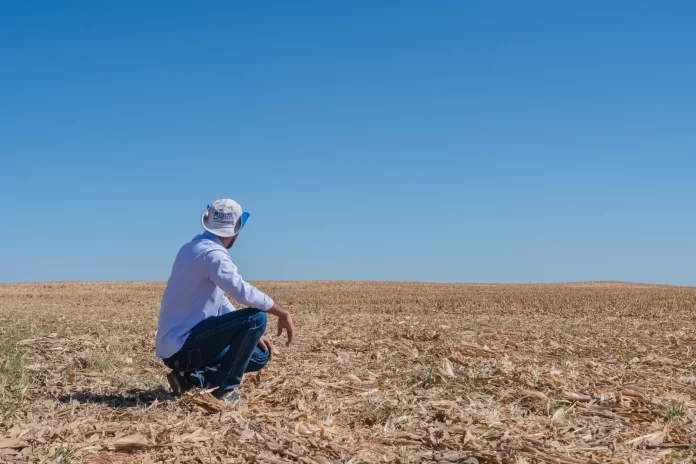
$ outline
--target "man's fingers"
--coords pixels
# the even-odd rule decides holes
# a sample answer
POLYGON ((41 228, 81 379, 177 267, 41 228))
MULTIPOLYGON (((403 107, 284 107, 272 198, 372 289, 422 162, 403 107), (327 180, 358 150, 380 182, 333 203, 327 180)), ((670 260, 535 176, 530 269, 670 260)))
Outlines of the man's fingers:
POLYGON ((259 346, 264 352, 269 350, 268 349, 266 342, 263 338, 261 338, 258 343, 259 346))
POLYGON ((287 346, 289 346, 292 344, 293 340, 293 328, 292 324, 290 324, 286 327, 287 337, 287 346))
POLYGON ((293 324, 292 319, 289 314, 279 317, 278 324, 278 333, 277 331, 278 336, 282 336, 282 331, 285 330, 287 337, 287 341, 286 345, 288 346, 292 344, 294 327, 293 324))

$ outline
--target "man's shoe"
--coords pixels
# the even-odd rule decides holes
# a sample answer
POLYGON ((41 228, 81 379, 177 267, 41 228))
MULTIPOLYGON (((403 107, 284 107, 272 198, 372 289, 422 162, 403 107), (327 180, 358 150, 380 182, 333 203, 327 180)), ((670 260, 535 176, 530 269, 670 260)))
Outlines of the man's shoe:
POLYGON ((224 402, 234 404, 247 402, 247 399, 235 390, 232 390, 221 395, 218 399, 224 402))
POLYGON ((180 397, 194 386, 189 382, 176 371, 172 371, 167 375, 167 379, 172 390, 173 395, 176 397, 180 397))

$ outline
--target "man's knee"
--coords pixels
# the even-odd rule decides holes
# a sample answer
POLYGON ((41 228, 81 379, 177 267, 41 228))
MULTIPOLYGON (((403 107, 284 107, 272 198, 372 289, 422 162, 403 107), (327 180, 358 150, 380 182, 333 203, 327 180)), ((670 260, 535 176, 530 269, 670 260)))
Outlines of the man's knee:
POLYGON ((253 319, 257 327, 265 329, 267 324, 267 316, 266 312, 258 310, 256 310, 256 312, 250 316, 250 319, 253 319))
POLYGON ((258 309, 252 308, 244 308, 236 311, 238 317, 248 317, 247 322, 252 325, 256 327, 261 327, 265 328, 267 324, 267 316, 266 312, 258 309))

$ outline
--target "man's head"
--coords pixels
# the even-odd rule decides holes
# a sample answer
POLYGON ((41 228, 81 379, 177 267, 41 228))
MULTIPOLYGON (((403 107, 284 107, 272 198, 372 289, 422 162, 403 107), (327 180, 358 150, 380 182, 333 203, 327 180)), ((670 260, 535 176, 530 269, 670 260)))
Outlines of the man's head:
POLYGON ((206 230, 220 238, 221 241, 227 249, 231 248, 249 216, 249 213, 245 213, 237 202, 230 199, 221 199, 214 202, 203 214, 201 219, 202 225, 206 230))

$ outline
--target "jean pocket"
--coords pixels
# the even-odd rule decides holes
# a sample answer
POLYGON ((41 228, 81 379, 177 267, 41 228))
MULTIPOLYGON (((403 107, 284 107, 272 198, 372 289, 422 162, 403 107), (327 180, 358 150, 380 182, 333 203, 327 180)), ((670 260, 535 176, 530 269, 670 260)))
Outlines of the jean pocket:
POLYGON ((190 349, 192 350, 183 349, 179 350, 176 354, 169 358, 163 360, 164 364, 171 369, 174 370, 186 372, 196 370, 203 366, 203 361, 200 349, 190 349))
POLYGON ((171 357, 163 360, 164 364, 169 368, 173 370, 180 371, 185 371, 187 368, 186 363, 187 365, 187 360, 188 354, 185 350, 181 350, 171 357))
POLYGON ((189 349, 186 361, 186 371, 195 371, 204 366, 201 350, 197 348, 194 349, 190 350, 189 349))

